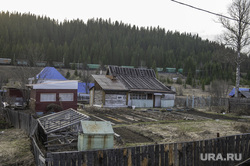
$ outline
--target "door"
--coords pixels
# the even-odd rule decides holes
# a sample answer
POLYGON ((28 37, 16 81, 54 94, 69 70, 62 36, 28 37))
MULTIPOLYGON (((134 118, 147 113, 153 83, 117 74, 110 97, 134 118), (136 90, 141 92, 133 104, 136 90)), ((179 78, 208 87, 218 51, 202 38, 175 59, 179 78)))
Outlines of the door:
POLYGON ((155 107, 161 107, 161 96, 159 95, 155 95, 155 107))

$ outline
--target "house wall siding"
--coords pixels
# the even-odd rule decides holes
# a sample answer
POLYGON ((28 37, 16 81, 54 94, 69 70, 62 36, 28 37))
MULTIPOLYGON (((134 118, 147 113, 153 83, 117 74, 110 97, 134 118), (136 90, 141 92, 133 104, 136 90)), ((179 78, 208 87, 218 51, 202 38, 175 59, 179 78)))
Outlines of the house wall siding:
POLYGON ((63 110, 71 108, 76 109, 77 109, 77 89, 48 89, 37 89, 36 91, 35 108, 36 112, 41 112, 45 113, 48 105, 54 103, 52 104, 56 104, 62 107, 63 110), (40 97, 41 93, 56 93, 56 101, 54 102, 40 102, 40 97), (59 101, 59 93, 73 93, 74 97, 73 96, 73 101, 59 101))
POLYGON ((103 96, 102 98, 103 94, 103 91, 101 90, 95 90, 94 93, 94 105, 100 105, 105 104, 102 102, 103 96))
POLYGON ((126 106, 126 94, 106 94, 105 97, 105 106, 119 106, 117 107, 122 106, 126 106))

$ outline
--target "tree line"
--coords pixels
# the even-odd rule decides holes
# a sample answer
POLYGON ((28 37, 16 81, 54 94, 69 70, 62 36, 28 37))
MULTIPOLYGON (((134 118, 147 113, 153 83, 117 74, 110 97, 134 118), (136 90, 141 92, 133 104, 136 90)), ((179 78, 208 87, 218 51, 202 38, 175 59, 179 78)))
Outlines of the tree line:
MULTIPOLYGON (((112 22, 111 19, 106 20, 102 19, 89 19, 86 23, 81 20, 66 20, 62 22, 42 16, 38 16, 28 13, 28 14, 0 12, 0 58, 10 58, 14 61, 16 59, 28 59, 33 65, 38 61, 47 61, 50 66, 53 61, 64 62, 65 67, 70 67, 68 63, 76 63, 110 65, 125 65, 137 67, 141 66, 150 68, 154 65, 165 68, 167 67, 182 68, 185 75, 189 74, 194 78, 200 78, 209 82, 215 79, 233 79, 233 68, 229 61, 226 60, 225 55, 231 54, 235 51, 213 41, 203 40, 197 35, 189 33, 181 33, 177 31, 169 31, 159 27, 140 27, 116 21, 112 22)), ((246 55, 246 59, 242 66, 242 72, 247 72, 249 69, 248 65, 249 59, 246 55)))

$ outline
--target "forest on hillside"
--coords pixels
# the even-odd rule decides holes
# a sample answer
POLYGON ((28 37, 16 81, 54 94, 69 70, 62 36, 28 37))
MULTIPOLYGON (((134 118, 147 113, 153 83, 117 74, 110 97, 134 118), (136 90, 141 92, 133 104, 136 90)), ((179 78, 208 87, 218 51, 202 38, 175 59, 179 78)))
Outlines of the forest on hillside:
MULTIPOLYGON (((113 65, 142 66, 150 68, 157 67, 167 68, 165 67, 183 68, 184 74, 203 79, 208 83, 215 79, 226 79, 224 80, 234 79, 234 71, 233 60, 228 60, 230 56, 235 52, 218 43, 206 40, 202 40, 198 35, 193 35, 189 33, 184 33, 169 31, 159 27, 139 27, 121 22, 101 19, 89 19, 85 24, 81 19, 61 22, 45 17, 38 16, 28 13, 28 14, 0 12, 0 58, 23 59, 28 59, 33 66, 35 61, 46 61, 51 65, 53 61, 64 62, 65 67, 69 67, 69 63, 99 64, 104 65, 113 65), (197 76, 197 70, 201 71, 197 76)), ((249 68, 248 64, 250 61, 248 57, 244 55, 246 59, 241 67, 242 72, 248 72, 249 68)))

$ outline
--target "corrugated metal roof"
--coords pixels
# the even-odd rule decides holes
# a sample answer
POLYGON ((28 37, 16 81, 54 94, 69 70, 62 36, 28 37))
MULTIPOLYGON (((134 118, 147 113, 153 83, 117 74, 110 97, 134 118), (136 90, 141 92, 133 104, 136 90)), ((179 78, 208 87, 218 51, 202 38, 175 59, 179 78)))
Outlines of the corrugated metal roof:
POLYGON ((114 90, 127 91, 128 89, 124 86, 120 80, 116 79, 111 79, 104 75, 92 75, 92 76, 95 80, 102 88, 104 90, 114 90))
POLYGON ((84 134, 114 134, 114 133, 111 123, 108 121, 81 121, 82 129, 84 134))
POLYGON ((64 76, 53 67, 45 67, 40 73, 36 75, 36 79, 52 80, 67 80, 64 76))

